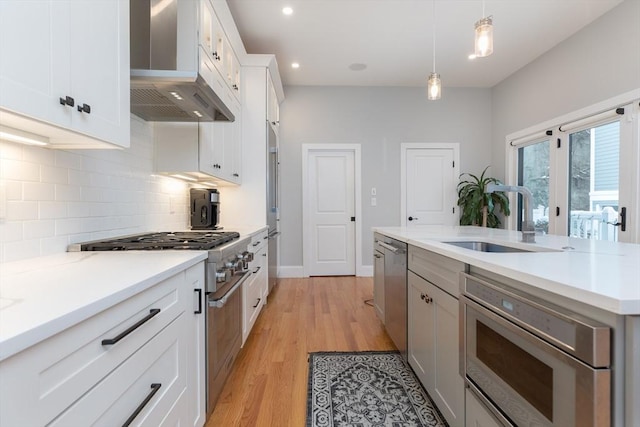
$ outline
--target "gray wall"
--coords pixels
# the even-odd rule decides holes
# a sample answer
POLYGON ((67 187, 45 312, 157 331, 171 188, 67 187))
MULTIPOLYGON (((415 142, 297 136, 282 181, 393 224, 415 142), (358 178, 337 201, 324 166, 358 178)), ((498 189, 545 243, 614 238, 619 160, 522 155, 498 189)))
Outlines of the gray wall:
POLYGON ((491 98, 489 89, 467 89, 445 88, 440 101, 427 101, 425 88, 387 87, 314 87, 290 86, 285 88, 286 97, 281 107, 280 151, 281 173, 281 266, 302 266, 302 148, 304 143, 361 143, 363 212, 362 225, 363 238, 362 251, 363 265, 372 265, 372 227, 400 225, 400 143, 407 142, 460 143, 461 153, 460 171, 465 172, 478 172, 491 163, 491 98), (377 187, 377 207, 370 207, 369 193, 372 187, 377 187))
POLYGON ((495 175, 503 180, 505 172, 505 137, 509 134, 594 104, 640 87, 640 0, 626 0, 617 7, 497 85, 492 89, 493 107, 492 155, 495 175))

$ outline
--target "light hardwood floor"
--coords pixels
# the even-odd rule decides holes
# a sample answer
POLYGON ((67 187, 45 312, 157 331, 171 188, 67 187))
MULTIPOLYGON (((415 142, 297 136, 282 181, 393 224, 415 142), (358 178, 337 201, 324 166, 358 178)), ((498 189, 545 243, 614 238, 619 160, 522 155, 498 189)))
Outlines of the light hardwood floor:
POLYGON ((252 426, 301 427, 305 426, 308 373, 308 353, 324 351, 394 350, 395 346, 387 335, 372 306, 363 302, 373 298, 373 283, 371 278, 342 277, 315 277, 306 279, 282 279, 271 294, 234 366, 214 411, 205 427, 252 426))

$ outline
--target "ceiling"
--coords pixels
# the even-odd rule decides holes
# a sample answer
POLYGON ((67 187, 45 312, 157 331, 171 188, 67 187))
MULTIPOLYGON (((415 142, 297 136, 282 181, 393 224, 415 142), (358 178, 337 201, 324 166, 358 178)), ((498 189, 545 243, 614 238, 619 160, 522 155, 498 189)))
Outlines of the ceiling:
MULTIPOLYGON (((433 69, 433 42, 434 2, 429 0, 226 0, 248 53, 276 54, 283 85, 417 86, 426 86, 426 78, 433 69), (354 71, 349 68, 353 64, 366 64, 365 70, 354 71), (285 16, 282 12, 284 5, 293 8, 293 15, 285 16), (298 62, 301 68, 291 69, 291 62, 298 62)), ((435 0, 436 71, 441 75, 443 87, 492 87, 513 73, 619 4, 623 0, 485 0, 485 16, 492 15, 494 26, 494 53, 488 57, 469 60, 468 55, 473 53, 474 23, 483 16, 483 0, 435 0)))

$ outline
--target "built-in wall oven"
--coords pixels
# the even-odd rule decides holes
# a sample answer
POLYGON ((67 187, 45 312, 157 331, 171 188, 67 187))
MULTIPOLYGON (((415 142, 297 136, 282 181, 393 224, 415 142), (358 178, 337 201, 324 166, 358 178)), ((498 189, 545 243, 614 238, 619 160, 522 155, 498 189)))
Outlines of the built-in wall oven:
POLYGON ((501 424, 508 426, 557 426, 568 427, 609 426, 611 422, 611 339, 609 327, 575 313, 528 295, 521 291, 485 278, 461 273, 460 325, 461 331, 461 372, 471 392, 476 396, 501 424))

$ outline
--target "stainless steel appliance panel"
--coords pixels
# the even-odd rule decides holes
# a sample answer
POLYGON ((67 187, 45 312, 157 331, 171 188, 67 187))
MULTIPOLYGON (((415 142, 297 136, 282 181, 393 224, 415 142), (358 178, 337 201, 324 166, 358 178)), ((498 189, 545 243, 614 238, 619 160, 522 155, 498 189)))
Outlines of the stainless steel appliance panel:
POLYGON ((577 316, 570 316, 560 308, 546 307, 523 293, 508 290, 501 286, 466 274, 460 274, 463 295, 460 300, 464 358, 462 369, 469 388, 493 413, 503 414, 506 425, 567 426, 609 426, 611 421, 611 370, 606 366, 597 367, 593 364, 608 363, 609 343, 608 327, 577 316), (589 341, 587 330, 592 331, 590 353, 581 342, 589 341), (581 348, 581 359, 575 357, 575 347, 581 348))
POLYGON ((267 157, 267 169, 268 173, 267 180, 267 209, 266 216, 269 229, 268 242, 268 285, 269 293, 277 285, 277 271, 279 263, 278 256, 278 236, 280 235, 279 226, 279 159, 277 137, 270 123, 267 120, 266 125, 268 132, 267 157))
POLYGON ((215 405, 241 346, 242 336, 242 302, 240 288, 252 273, 250 270, 244 273, 237 273, 232 281, 218 292, 208 297, 207 320, 207 382, 208 386, 207 393, 207 414, 210 415, 215 405))
POLYGON ((407 244, 397 240, 385 237, 376 244, 384 248, 384 283, 385 295, 384 299, 385 305, 385 327, 389 335, 402 355, 405 361, 407 360, 407 244))

